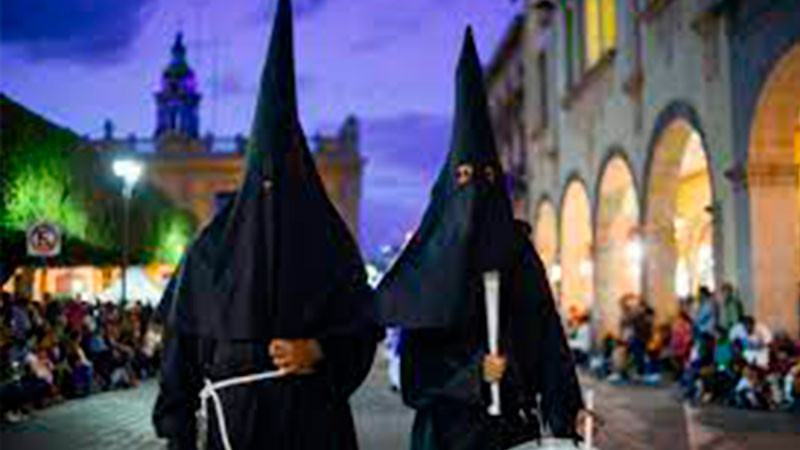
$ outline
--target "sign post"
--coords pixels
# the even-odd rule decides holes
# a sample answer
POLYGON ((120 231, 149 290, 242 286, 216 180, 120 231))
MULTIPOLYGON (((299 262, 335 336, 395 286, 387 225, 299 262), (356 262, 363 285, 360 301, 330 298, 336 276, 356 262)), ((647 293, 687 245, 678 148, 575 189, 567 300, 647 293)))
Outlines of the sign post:
POLYGON ((62 233, 60 228, 55 224, 47 222, 39 222, 32 225, 27 229, 26 236, 27 252, 29 256, 40 257, 52 257, 60 254, 62 245, 62 233))

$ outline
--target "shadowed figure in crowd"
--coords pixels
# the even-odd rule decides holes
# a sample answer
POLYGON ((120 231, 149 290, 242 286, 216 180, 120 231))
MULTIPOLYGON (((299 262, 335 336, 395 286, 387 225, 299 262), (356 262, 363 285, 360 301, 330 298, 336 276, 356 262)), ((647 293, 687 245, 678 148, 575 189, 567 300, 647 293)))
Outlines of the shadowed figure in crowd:
POLYGON ((247 153, 247 169, 235 199, 221 209, 190 246, 159 309, 167 328, 160 392, 152 415, 158 436, 169 438, 170 448, 251 449, 356 449, 357 445, 348 398, 369 372, 380 330, 374 324, 373 299, 356 242, 327 197, 309 151, 298 117, 294 75, 291 6, 289 0, 279 1, 247 153))
POLYGON ((529 241, 530 226, 514 221, 489 119, 482 71, 471 32, 468 28, 456 74, 456 110, 449 156, 436 182, 420 227, 378 288, 379 311, 386 325, 402 327, 401 348, 402 395, 405 403, 416 410, 411 442, 412 450, 501 449, 539 437, 540 425, 546 425, 559 437, 576 437, 575 427, 582 400, 576 374, 542 263, 529 241), (500 355, 488 355, 483 272, 500 271, 500 355), (488 382, 500 381, 502 416, 488 416, 488 382))

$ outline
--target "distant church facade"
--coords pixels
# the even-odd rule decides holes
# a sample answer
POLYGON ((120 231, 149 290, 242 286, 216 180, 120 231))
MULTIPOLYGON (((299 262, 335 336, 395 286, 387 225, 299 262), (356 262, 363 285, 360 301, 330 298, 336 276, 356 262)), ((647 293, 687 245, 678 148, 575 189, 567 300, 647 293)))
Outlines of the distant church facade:
MULTIPOLYGON (((199 108, 202 98, 194 72, 187 62, 185 45, 179 32, 171 49, 171 61, 162 73, 159 89, 155 94, 156 120, 152 137, 144 139, 131 135, 126 138, 115 137, 112 122, 106 120, 104 137, 90 142, 98 151, 133 154, 146 164, 145 177, 179 205, 192 213, 200 224, 209 220, 220 205, 232 197, 244 173, 246 138, 242 135, 219 138, 209 133, 201 137, 199 108)), ((356 238, 359 234, 360 204, 364 163, 360 151, 358 122, 354 116, 349 116, 334 135, 314 136, 312 151, 316 165, 330 198, 356 238)))

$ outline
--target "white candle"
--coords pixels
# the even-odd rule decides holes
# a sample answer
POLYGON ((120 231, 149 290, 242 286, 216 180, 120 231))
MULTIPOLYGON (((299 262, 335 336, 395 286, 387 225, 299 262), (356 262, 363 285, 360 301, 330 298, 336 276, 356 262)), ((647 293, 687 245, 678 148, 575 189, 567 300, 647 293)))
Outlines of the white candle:
MULTIPOLYGON (((487 334, 490 354, 498 355, 499 351, 498 347, 499 311, 499 272, 493 271, 484 273, 484 284, 486 308, 487 326, 487 334)), ((501 414, 500 405, 500 399, 499 382, 494 382, 490 385, 491 395, 491 403, 488 409, 488 413, 493 416, 498 416, 501 414)))

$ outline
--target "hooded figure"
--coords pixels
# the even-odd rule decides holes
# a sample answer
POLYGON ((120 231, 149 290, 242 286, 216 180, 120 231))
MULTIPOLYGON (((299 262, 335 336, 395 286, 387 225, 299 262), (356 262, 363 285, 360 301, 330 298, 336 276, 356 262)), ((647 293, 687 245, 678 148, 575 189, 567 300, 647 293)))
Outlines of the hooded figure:
POLYGON ((247 169, 234 201, 227 203, 196 238, 187 251, 158 311, 165 321, 167 331, 160 391, 152 418, 158 435, 169 439, 172 448, 253 449, 356 449, 357 445, 348 398, 370 370, 378 334, 372 309, 372 295, 355 240, 327 197, 309 151, 298 119, 293 62, 291 6, 289 0, 279 1, 247 153, 247 169))
POLYGON ((468 28, 457 71, 456 109, 450 153, 433 189, 431 200, 418 230, 378 288, 378 305, 384 324, 401 327, 402 391, 404 402, 417 411, 412 434, 412 450, 499 449, 539 437, 540 425, 547 425, 557 437, 575 437, 575 419, 582 406, 580 388, 542 262, 529 242, 530 227, 523 222, 515 222, 496 150, 487 107, 483 76, 470 29, 468 28), (500 358, 487 357, 486 317, 482 273, 496 270, 500 272, 500 358), (483 379, 500 380, 502 416, 492 417, 487 414, 489 385, 483 379))

